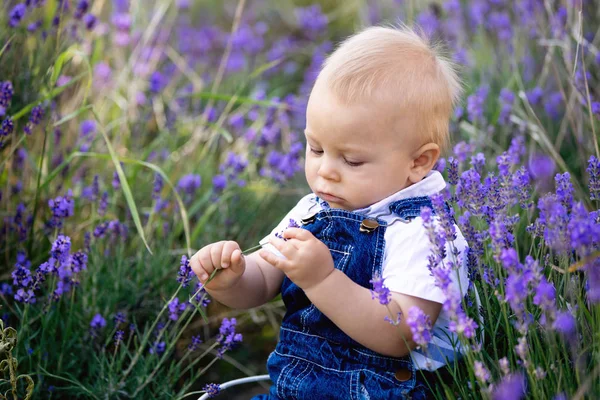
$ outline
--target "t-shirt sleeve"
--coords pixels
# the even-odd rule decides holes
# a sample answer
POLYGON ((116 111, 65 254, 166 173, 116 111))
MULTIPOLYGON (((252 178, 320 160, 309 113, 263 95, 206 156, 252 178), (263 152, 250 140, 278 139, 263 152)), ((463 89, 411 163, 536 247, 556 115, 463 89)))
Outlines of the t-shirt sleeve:
POLYGON ((259 244, 261 244, 263 248, 279 256, 283 257, 284 256, 276 249, 268 243, 269 239, 276 234, 281 234, 285 229, 291 225, 292 221, 299 225, 301 224, 300 220, 307 215, 310 207, 315 204, 315 197, 312 193, 303 197, 286 215, 267 236, 260 240, 259 244))
MULTIPOLYGON (((432 254, 432 248, 427 231, 422 223, 422 219, 418 217, 402 229, 398 229, 387 242, 382 274, 385 284, 391 291, 441 303, 445 301, 446 297, 444 293, 436 284, 436 279, 428 268, 430 254, 432 254)), ((468 277, 466 265, 463 261, 467 243, 456 225, 457 237, 452 243, 446 243, 446 260, 454 260, 452 253, 452 247, 460 252, 456 258, 457 267, 451 272, 452 290, 456 290, 464 295, 468 287, 468 277)))

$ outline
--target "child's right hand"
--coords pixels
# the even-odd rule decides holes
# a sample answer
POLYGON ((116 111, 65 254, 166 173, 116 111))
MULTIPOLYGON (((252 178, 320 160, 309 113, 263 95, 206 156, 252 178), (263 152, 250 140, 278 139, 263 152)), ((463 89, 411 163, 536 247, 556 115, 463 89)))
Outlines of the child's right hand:
POLYGON ((221 290, 228 289, 234 285, 240 279, 244 272, 246 264, 245 259, 239 246, 235 241, 222 241, 210 244, 202 248, 191 257, 190 264, 192 270, 201 282, 205 283, 215 269, 222 269, 206 286, 207 289, 214 290, 221 290))

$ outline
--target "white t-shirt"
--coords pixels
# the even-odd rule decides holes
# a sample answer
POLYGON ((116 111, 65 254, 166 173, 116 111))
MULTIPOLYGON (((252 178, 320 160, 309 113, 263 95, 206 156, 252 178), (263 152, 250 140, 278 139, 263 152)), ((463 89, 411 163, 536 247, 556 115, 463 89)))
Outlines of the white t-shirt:
MULTIPOLYGON (((382 275, 385 284, 391 291, 440 303, 446 301, 446 296, 436 283, 427 266, 432 247, 420 216, 407 223, 397 222, 387 226, 384 236, 385 240, 384 258, 382 268, 382 275)), ((434 370, 446 364, 446 360, 454 360, 455 356, 452 343, 458 350, 458 337, 447 329, 451 319, 443 308, 432 330, 432 339, 426 351, 417 348, 410 353, 417 369, 434 370)), ((370 217, 377 217, 389 224, 398 218, 397 214, 383 215, 389 213, 389 204, 396 201, 413 197, 430 196, 443 190, 447 186, 439 171, 431 171, 423 180, 395 193, 384 199, 368 207, 352 211, 370 217)), ((310 213, 318 212, 323 208, 316 198, 316 194, 312 193, 303 197, 270 234, 260 242, 265 249, 282 256, 274 247, 266 243, 271 236, 286 229, 291 218, 298 222, 310 213)), ((459 267, 453 277, 453 289, 464 295, 469 285, 467 268, 463 260, 467 242, 456 225, 457 237, 453 245, 459 252, 459 267)), ((451 257, 450 243, 446 243, 447 257, 451 257)))

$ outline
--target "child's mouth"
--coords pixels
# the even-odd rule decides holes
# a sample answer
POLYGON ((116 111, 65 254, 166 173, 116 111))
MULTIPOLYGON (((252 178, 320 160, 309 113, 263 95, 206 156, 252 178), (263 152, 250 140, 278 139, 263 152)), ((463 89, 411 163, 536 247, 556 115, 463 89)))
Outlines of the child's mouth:
POLYGON ((338 203, 343 201, 343 199, 334 195, 327 193, 322 192, 318 192, 317 195, 322 199, 328 202, 333 202, 338 203))

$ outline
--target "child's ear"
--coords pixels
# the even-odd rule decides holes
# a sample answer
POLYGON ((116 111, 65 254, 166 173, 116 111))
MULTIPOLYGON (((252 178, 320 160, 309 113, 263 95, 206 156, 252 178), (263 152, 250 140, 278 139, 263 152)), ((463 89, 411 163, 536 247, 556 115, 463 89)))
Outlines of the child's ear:
POLYGON ((412 166, 409 173, 409 179, 412 183, 416 183, 422 180, 432 169, 440 156, 440 147, 434 143, 427 143, 419 148, 413 155, 412 166))

